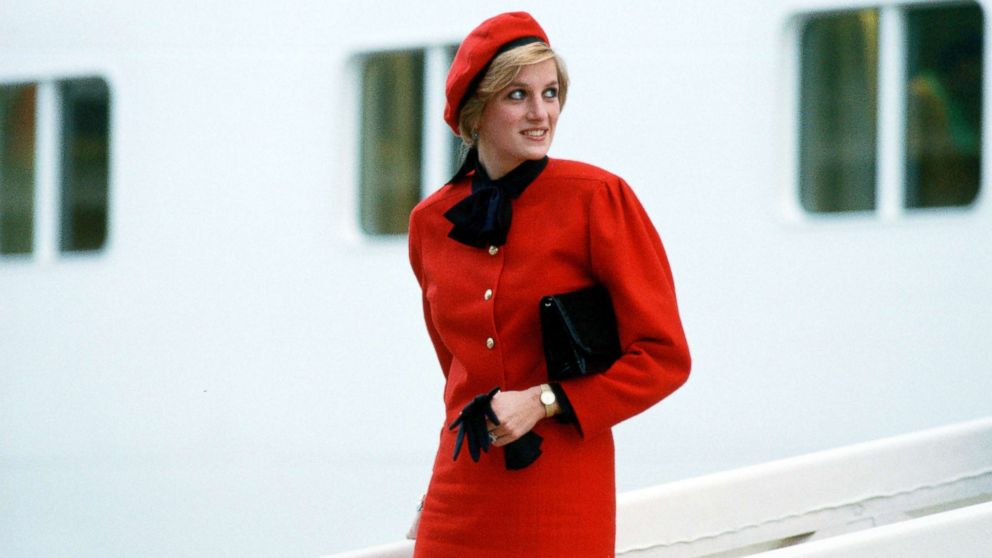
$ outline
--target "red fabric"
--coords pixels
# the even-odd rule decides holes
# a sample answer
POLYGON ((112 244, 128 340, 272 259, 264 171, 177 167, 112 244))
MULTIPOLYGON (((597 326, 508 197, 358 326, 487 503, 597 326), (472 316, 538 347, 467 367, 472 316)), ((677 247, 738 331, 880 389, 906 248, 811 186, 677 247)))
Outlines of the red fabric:
POLYGON ((537 37, 550 46, 547 35, 538 23, 531 15, 525 12, 511 12, 498 15, 483 22, 470 33, 461 44, 452 62, 446 81, 446 96, 447 102, 444 114, 444 118, 456 135, 460 135, 458 121, 461 104, 472 81, 493 58, 500 47, 512 41, 526 37, 537 37))
POLYGON ((445 377, 446 426, 473 397, 496 386, 519 391, 547 381, 538 318, 538 303, 543 295, 578 289, 599 282, 609 289, 617 315, 623 356, 605 373, 561 383, 582 428, 544 419, 534 428, 544 439, 542 457, 521 471, 505 471, 501 448, 494 448, 476 464, 465 454, 452 461, 455 434, 443 428, 417 537, 416 558, 560 556, 600 558, 614 556, 615 526, 614 450, 610 427, 652 406, 679 387, 688 378, 690 359, 677 308, 672 278, 662 243, 641 205, 623 179, 586 164, 552 159, 542 174, 514 201, 512 226, 506 244, 495 253, 461 244, 446 237, 451 225, 442 214, 470 192, 470 178, 446 186, 420 203, 410 216, 410 260, 422 289, 426 324, 445 377), (488 288, 496 293, 488 302, 483 295, 488 288), (485 343, 490 336, 496 341, 492 350, 485 343))

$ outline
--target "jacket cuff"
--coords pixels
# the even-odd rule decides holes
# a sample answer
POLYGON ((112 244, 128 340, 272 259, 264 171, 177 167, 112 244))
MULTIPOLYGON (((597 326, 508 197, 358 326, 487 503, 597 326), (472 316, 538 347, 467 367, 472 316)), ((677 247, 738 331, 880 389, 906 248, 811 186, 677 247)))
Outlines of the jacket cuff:
POLYGON ((564 390, 558 382, 552 382, 549 385, 554 394, 560 409, 560 412, 554 416, 555 420, 564 424, 578 424, 573 408, 569 401, 567 396, 564 390))

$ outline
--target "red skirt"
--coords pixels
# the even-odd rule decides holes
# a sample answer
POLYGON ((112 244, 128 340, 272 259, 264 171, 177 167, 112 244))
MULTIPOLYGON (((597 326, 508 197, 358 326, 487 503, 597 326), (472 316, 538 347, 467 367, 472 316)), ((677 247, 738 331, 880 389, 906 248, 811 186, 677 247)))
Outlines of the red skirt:
POLYGON ((613 558, 615 550, 615 483, 613 438, 609 431, 587 439, 581 438, 575 426, 544 419, 533 430, 543 437, 542 454, 534 463, 521 470, 512 471, 505 468, 503 448, 492 448, 475 464, 464 447, 457 461, 452 461, 455 433, 443 428, 441 439, 416 538, 414 558, 502 558, 546 556, 552 557, 613 558))

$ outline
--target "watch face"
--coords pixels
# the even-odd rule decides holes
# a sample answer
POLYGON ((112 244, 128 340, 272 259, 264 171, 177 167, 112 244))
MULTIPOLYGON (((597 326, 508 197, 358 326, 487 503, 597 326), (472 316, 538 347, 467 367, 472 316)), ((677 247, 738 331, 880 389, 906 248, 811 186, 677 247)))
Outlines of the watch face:
POLYGON ((550 405, 554 403, 556 399, 554 393, 550 391, 547 391, 542 393, 540 397, 540 401, 545 405, 550 405))

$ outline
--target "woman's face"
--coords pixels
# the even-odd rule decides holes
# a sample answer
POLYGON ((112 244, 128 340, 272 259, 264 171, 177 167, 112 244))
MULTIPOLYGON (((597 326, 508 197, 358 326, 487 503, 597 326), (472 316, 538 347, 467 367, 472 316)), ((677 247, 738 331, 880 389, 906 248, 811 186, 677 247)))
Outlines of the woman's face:
POLYGON ((480 158, 491 178, 499 178, 526 160, 535 160, 543 158, 550 148, 560 110, 558 95, 557 66, 554 58, 539 63, 523 66, 511 84, 499 92, 485 105, 477 127, 479 136, 477 141, 480 158))

